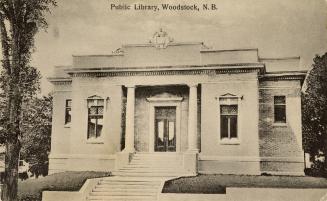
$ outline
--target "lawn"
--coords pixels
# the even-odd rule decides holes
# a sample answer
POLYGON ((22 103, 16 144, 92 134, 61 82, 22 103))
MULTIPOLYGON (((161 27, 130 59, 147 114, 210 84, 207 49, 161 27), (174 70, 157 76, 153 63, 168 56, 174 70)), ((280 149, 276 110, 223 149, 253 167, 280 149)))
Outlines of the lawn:
POLYGON ((94 178, 110 176, 110 173, 106 172, 98 172, 86 171, 84 172, 66 172, 53 174, 42 178, 25 180, 26 181, 20 181, 18 185, 18 196, 20 201, 41 201, 41 197, 42 191, 48 190, 49 191, 78 191, 82 186, 87 179, 94 178))
POLYGON ((162 193, 196 193, 213 194, 217 194, 226 193, 226 187, 243 187, 276 188, 327 188, 327 179, 323 178, 312 177, 296 176, 261 176, 239 175, 200 175, 193 177, 184 177, 168 181, 165 183, 162 193))

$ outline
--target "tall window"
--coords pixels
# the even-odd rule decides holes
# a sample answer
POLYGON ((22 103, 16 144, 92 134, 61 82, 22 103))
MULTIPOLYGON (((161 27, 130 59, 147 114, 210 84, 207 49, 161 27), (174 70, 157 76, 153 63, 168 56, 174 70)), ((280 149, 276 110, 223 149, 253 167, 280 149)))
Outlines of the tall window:
POLYGON ((101 136, 101 134, 103 126, 103 121, 104 103, 104 99, 101 99, 103 98, 97 96, 93 96, 88 99, 88 131, 87 136, 88 134, 88 139, 91 138, 97 138, 101 136))
POLYGON ((274 122, 277 123, 286 123, 286 100, 285 96, 274 96, 274 122))
POLYGON ((238 105, 220 105, 220 127, 221 139, 237 139, 238 137, 237 124, 238 117, 237 119, 238 109, 238 105))
POLYGON ((67 124, 71 122, 71 105, 72 101, 71 99, 67 99, 66 101, 65 110, 65 124, 67 124))

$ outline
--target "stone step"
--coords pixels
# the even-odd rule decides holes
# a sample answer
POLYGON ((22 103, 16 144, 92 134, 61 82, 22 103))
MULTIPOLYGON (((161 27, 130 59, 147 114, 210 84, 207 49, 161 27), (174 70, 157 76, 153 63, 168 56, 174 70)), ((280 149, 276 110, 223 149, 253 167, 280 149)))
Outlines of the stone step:
POLYGON ((127 196, 125 197, 132 196, 156 196, 156 192, 144 192, 139 190, 138 193, 136 190, 135 192, 131 191, 127 191, 113 192, 102 192, 104 191, 98 192, 92 192, 91 191, 90 196, 127 196))
POLYGON ((107 180, 103 180, 99 182, 100 185, 104 184, 115 185, 146 185, 150 186, 154 185, 158 185, 159 183, 154 181, 150 182, 152 181, 113 181, 107 180))
POLYGON ((102 185, 98 185, 93 189, 100 189, 98 190, 104 189, 102 190, 109 189, 114 189, 112 190, 116 189, 118 190, 121 189, 147 189, 153 187, 159 188, 161 186, 159 185, 153 185, 149 186, 141 185, 116 185, 104 184, 100 184, 102 185))
POLYGON ((138 167, 130 166, 126 166, 119 169, 120 170, 141 170, 156 171, 180 171, 183 169, 181 168, 175 168, 167 167, 169 168, 163 167, 138 167))
POLYGON ((188 176, 183 172, 140 172, 122 171, 115 171, 111 173, 113 174, 113 175, 126 177, 128 176, 133 177, 137 177, 141 176, 146 177, 169 177, 184 176, 188 176))
POLYGON ((102 201, 106 201, 108 200, 113 201, 117 200, 122 201, 153 201, 157 200, 156 197, 157 196, 89 196, 88 199, 90 201, 97 201, 101 200, 102 201))
POLYGON ((132 166, 136 166, 136 167, 138 166, 143 167, 141 166, 148 167, 172 167, 172 168, 176 167, 180 167, 184 166, 180 163, 169 162, 165 161, 167 162, 156 163, 154 162, 150 163, 140 162, 135 162, 133 161, 128 164, 128 165, 132 166))
POLYGON ((139 160, 146 161, 179 161, 183 159, 180 157, 143 157, 145 158, 141 157, 133 157, 132 160, 137 161, 141 161, 139 160))
POLYGON ((183 159, 178 157, 177 158, 175 157, 159 157, 161 158, 157 157, 136 157, 138 158, 133 157, 132 160, 135 161, 180 161, 183 159))
POLYGON ((157 163, 153 162, 152 163, 136 162, 133 161, 128 164, 130 166, 136 166, 136 167, 138 166, 143 167, 141 166, 148 167, 165 167, 169 168, 167 167, 176 168, 184 166, 182 164, 182 163, 166 162, 157 163))
POLYGON ((106 180, 107 181, 116 181, 123 182, 128 181, 139 182, 143 181, 144 182, 150 181, 151 182, 160 182, 163 180, 156 178, 147 178, 141 177, 137 178, 133 177, 134 178, 128 178, 116 177, 110 176, 112 177, 106 177, 101 179, 102 181, 106 180))
POLYGON ((143 185, 141 189, 141 187, 139 188, 113 188, 109 187, 101 188, 95 188, 91 191, 94 192, 141 192, 139 191, 150 193, 148 192, 153 193, 159 192, 157 188, 149 187, 144 187, 143 185))

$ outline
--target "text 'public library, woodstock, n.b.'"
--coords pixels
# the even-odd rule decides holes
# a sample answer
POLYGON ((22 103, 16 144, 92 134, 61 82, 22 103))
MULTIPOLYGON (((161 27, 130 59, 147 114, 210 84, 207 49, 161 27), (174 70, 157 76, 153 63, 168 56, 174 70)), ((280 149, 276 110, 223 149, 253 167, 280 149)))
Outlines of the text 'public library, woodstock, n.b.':
POLYGON ((138 155, 148 160, 159 161, 173 165, 179 175, 194 175, 198 173, 253 174, 265 173, 303 175, 304 163, 301 126, 301 89, 306 73, 299 68, 300 57, 282 58, 260 58, 258 49, 215 50, 208 48, 201 42, 179 43, 173 42, 166 32, 161 31, 156 33, 152 41, 145 44, 128 44, 108 55, 95 55, 73 56, 73 66, 56 67, 53 76, 47 79, 54 85, 53 120, 52 137, 49 169, 50 173, 73 170, 116 171, 126 166, 138 155))

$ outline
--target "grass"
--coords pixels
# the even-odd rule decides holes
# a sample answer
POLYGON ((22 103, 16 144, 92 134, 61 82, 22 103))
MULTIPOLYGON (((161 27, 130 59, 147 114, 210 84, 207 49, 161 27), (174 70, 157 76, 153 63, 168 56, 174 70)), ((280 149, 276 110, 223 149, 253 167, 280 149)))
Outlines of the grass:
POLYGON ((193 177, 184 177, 168 181, 165 183, 162 193, 186 193, 219 194, 226 193, 226 187, 247 187, 270 188, 327 188, 327 179, 323 178, 312 177, 296 176, 261 176, 239 175, 200 175, 193 177))
POLYGON ((24 181, 20 181, 18 185, 18 196, 20 201, 41 201, 41 197, 42 191, 78 191, 83 185, 86 180, 92 178, 96 178, 110 176, 110 173, 106 172, 95 172, 91 171, 77 172, 66 172, 53 174, 42 178, 26 180, 24 181))

